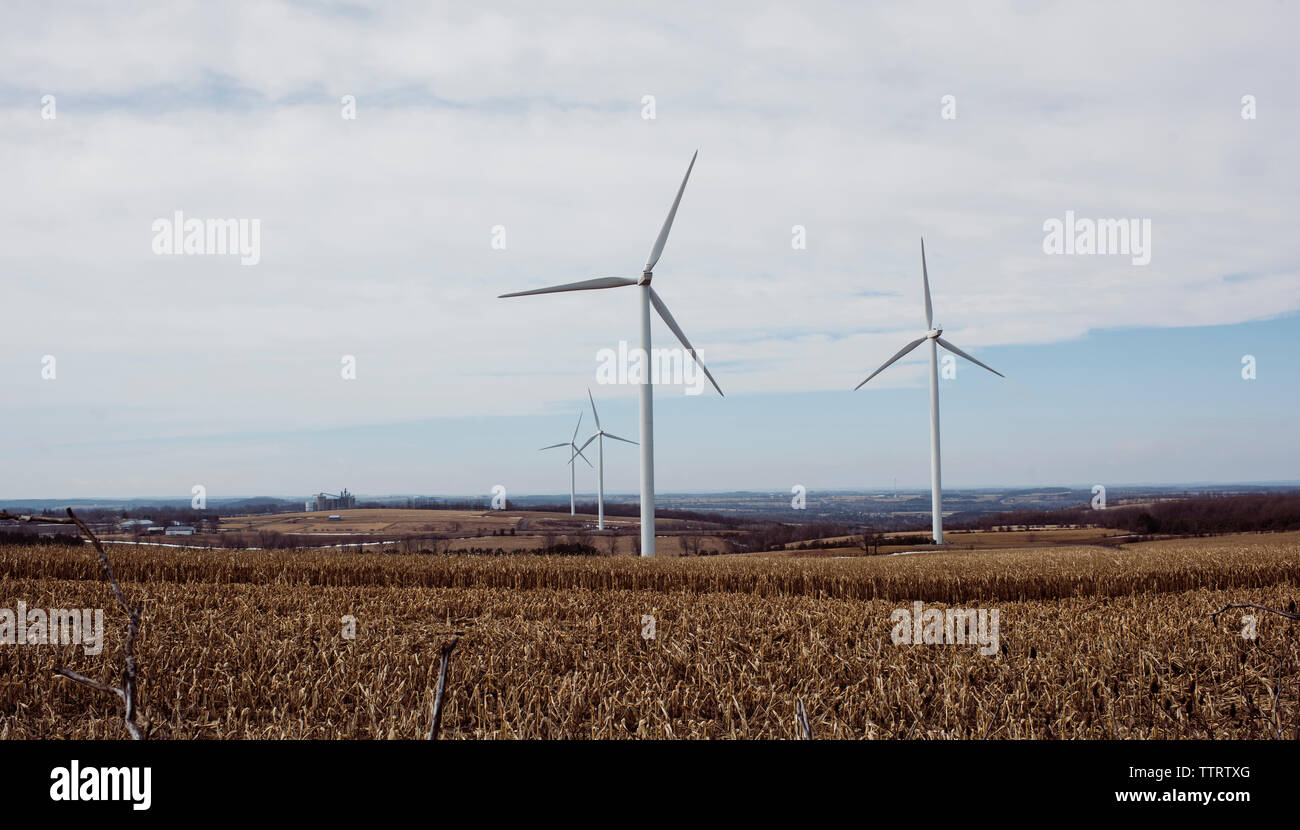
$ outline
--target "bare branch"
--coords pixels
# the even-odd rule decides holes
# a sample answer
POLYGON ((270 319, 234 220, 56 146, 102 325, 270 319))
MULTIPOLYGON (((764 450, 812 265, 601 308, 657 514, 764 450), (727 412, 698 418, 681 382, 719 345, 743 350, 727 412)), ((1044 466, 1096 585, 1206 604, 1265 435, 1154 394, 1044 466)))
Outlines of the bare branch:
POLYGON ((142 740, 143 736, 136 722, 137 714, 137 660, 134 653, 135 640, 138 633, 141 610, 138 606, 131 612, 124 644, 123 695, 125 707, 124 722, 134 740, 142 740))
MULTIPOLYGON (((1292 620, 1300 620, 1300 613, 1297 613, 1293 610, 1289 611, 1285 611, 1264 606, 1253 603, 1232 603, 1219 610, 1211 615, 1216 622, 1219 615, 1231 609, 1254 609, 1274 614, 1292 620)), ((1291 607, 1294 609, 1294 602, 1291 607)))
POLYGON ((66 511, 68 518, 36 517, 29 515, 16 515, 0 510, 0 520, 15 520, 29 523, 35 521, 43 523, 75 525, 79 531, 95 548, 105 575, 121 610, 129 616, 124 645, 124 663, 121 687, 114 687, 62 667, 56 669, 56 673, 88 687, 115 694, 124 702, 124 724, 133 740, 143 740, 144 736, 136 721, 137 715, 137 680, 138 668, 134 648, 139 629, 141 607, 131 610, 103 546, 91 529, 69 507, 66 511))
POLYGON ((432 718, 428 739, 433 740, 437 739, 440 728, 444 696, 450 663, 450 656, 452 651, 458 643, 458 638, 453 637, 449 642, 442 644, 439 675, 436 687, 432 718))
POLYGON ((113 693, 124 698, 124 693, 122 689, 114 687, 65 668, 61 667, 55 670, 55 674, 66 677, 76 682, 98 690, 113 693))
POLYGON ((97 551, 102 567, 123 612, 130 615, 131 611, 103 546, 95 535, 83 521, 75 515, 69 506, 67 513, 70 520, 92 544, 97 551))

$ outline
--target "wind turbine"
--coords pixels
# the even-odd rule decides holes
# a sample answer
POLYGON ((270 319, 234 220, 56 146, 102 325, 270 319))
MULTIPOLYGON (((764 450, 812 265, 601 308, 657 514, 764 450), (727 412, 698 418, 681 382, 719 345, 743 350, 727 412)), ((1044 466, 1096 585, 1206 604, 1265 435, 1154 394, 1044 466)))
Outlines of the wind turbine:
POLYGON ((655 549, 654 518, 653 396, 650 360, 651 353, 650 312, 652 306, 704 372, 716 390, 722 395, 721 389, 697 355, 694 349, 660 297, 650 285, 654 268, 662 254, 687 182, 698 154, 698 149, 693 156, 672 205, 639 278, 604 277, 544 288, 503 294, 501 298, 582 290, 606 289, 634 285, 638 287, 642 370, 639 380, 640 500, 641 556, 654 556, 655 549))
POLYGON ((576 445, 576 439, 582 418, 582 413, 580 412, 579 418, 570 442, 556 444, 541 448, 539 451, 563 447, 569 447, 572 451, 569 461, 571 476, 571 515, 576 515, 576 479, 575 475, 576 459, 580 456, 591 466, 590 462, 576 445))
POLYGON ((586 441, 578 450, 579 452, 595 440, 598 442, 598 529, 603 530, 604 526, 603 519, 604 515, 603 508, 603 439, 607 437, 632 444, 638 443, 603 431, 600 423, 594 400, 589 389, 589 395, 597 428, 597 432, 586 441))
POLYGON ((937 345, 1001 377, 1006 377, 941 338, 942 330, 933 327, 931 301, 923 237, 921 243, 925 316, 927 331, 925 336, 906 345, 855 388, 856 391, 889 366, 912 351, 922 343, 928 341, 930 369, 930 424, 931 446, 932 510, 932 531, 935 544, 943 544, 939 412, 937 354, 937 345))

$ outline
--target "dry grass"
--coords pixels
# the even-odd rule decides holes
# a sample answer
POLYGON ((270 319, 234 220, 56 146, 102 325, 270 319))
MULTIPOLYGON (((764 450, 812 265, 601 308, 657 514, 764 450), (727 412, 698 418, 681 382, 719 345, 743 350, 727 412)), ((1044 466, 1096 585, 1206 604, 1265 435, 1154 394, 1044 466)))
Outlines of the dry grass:
MULTIPOLYGON (((442 730, 447 738, 794 737, 794 700, 804 699, 817 737, 1113 738, 1274 737, 1275 652, 1289 661, 1277 701, 1278 721, 1293 728, 1300 715, 1296 624, 1262 616, 1257 641, 1242 640, 1238 615, 1213 623, 1206 614, 1229 602, 1248 600, 1285 608, 1300 581, 1300 533, 1135 545, 1125 549, 1059 548, 843 560, 720 558, 701 560, 409 557, 329 553, 113 551, 123 587, 146 603, 140 651, 143 713, 158 738, 416 738, 426 732, 440 642, 460 635, 442 730), (969 646, 892 646, 890 612, 915 600, 999 608, 1003 651, 984 658, 969 646), (357 640, 342 639, 340 617, 357 617, 357 640), (641 639, 642 614, 656 617, 657 639, 641 639)), ((73 646, 0 646, 0 738, 119 738, 124 733, 112 702, 49 675, 59 663, 94 676, 119 664, 116 614, 109 611, 105 654, 91 658, 73 646)), ((104 590, 88 552, 33 547, 0 549, 0 608, 106 606, 104 590)))

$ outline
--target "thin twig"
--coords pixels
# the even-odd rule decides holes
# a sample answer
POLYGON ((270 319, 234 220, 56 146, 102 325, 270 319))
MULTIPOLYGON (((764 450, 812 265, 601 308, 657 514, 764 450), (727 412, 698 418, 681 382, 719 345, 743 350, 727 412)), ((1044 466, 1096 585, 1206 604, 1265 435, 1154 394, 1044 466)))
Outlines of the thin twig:
POLYGON ((440 729, 446 683, 449 671, 451 653, 458 642, 458 638, 453 638, 441 647, 441 655, 439 673, 433 706, 432 720, 428 736, 428 740, 436 740, 440 729))
POLYGON ((108 692, 116 694, 120 697, 125 697, 123 690, 109 685, 62 667, 55 670, 55 674, 66 677, 76 682, 101 691, 108 692))
POLYGON ((1291 620, 1300 620, 1300 614, 1293 611, 1285 611, 1264 606, 1253 603, 1232 603, 1219 610, 1211 615, 1216 621, 1219 615, 1231 609, 1254 609, 1272 613, 1291 620))
MULTIPOLYGON (((1269 693, 1272 705, 1270 714, 1257 716, 1264 720, 1269 726, 1276 738, 1285 739, 1285 730, 1280 718, 1281 691, 1283 683, 1283 669, 1288 659, 1265 648, 1259 650, 1276 660, 1277 667, 1269 693)), ((1295 611, 1296 605, 1293 600, 1286 611, 1252 603, 1233 603, 1228 605, 1211 615, 1216 622, 1220 614, 1232 609, 1253 609, 1277 615, 1290 620, 1300 620, 1300 614, 1295 611)), ((1300 735, 1300 724, 1296 725, 1296 731, 1300 735)))

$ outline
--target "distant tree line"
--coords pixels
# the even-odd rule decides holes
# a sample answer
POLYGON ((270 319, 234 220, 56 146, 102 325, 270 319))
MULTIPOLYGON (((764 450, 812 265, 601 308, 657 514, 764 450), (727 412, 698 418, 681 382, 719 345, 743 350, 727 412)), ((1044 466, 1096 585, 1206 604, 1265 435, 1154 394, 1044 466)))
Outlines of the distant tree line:
POLYGON ((29 546, 35 543, 65 546, 70 547, 80 547, 82 543, 81 536, 74 534, 37 534, 33 532, 15 531, 0 531, 0 546, 29 546))
MULTIPOLYGON (((434 510, 487 511, 490 506, 487 500, 445 500, 429 497, 411 497, 403 500, 373 501, 357 502, 356 509, 389 509, 434 510)), ((511 505, 507 501, 507 509, 512 509, 511 505)))
POLYGON ((849 541, 833 539, 818 539, 793 545, 791 549, 804 551, 809 550, 840 549, 847 547, 858 547, 869 553, 877 554, 881 546, 910 547, 933 544, 933 539, 927 534, 921 534, 901 536, 889 536, 873 528, 866 528, 856 532, 849 541))
POLYGON ((828 522, 814 522, 798 524, 780 523, 771 523, 755 524, 751 522, 751 526, 744 529, 742 533, 732 539, 733 545, 740 549, 752 551, 765 551, 781 549, 794 543, 840 536, 852 536, 857 534, 858 526, 852 524, 828 522))
MULTIPOLYGON (((655 514, 656 519, 671 519, 697 523, 702 527, 708 525, 728 529, 735 529, 755 520, 751 517, 738 517, 706 512, 656 507, 655 514)), ((637 518, 640 514, 640 507, 638 503, 605 503, 604 512, 606 516, 637 518)), ((517 508, 537 512, 558 512, 569 513, 569 503, 555 504, 529 504, 517 508)), ((577 514, 596 516, 599 510, 596 503, 577 503, 574 508, 577 514)))
POLYGON ((998 530, 1050 526, 1098 527, 1145 535, 1159 534, 1196 536, 1244 532, 1277 532, 1300 529, 1300 493, 1277 493, 1182 498, 1137 505, 1120 505, 1101 510, 1083 506, 1046 511, 1012 511, 982 515, 947 524, 952 529, 998 530))
MULTIPOLYGON (((152 506, 129 509, 77 508, 77 515, 89 524, 96 525, 115 524, 121 520, 132 519, 148 519, 159 525, 168 525, 174 522, 199 527, 209 523, 215 526, 221 516, 214 510, 197 510, 187 506, 152 506)), ((36 515, 58 518, 67 516, 63 509, 46 508, 36 515)))
POLYGON ((223 510, 228 516, 269 515, 290 512, 299 512, 303 510, 305 501, 281 502, 259 502, 220 505, 218 509, 223 510))

